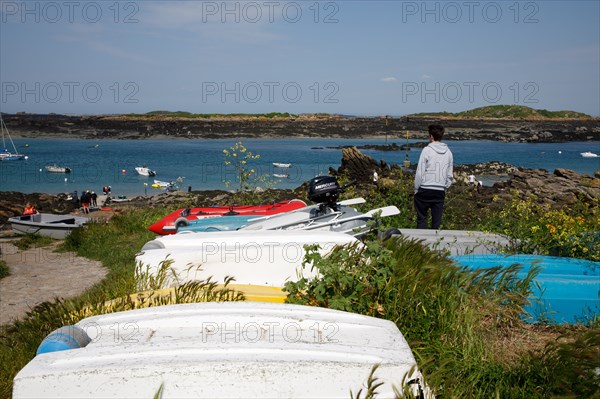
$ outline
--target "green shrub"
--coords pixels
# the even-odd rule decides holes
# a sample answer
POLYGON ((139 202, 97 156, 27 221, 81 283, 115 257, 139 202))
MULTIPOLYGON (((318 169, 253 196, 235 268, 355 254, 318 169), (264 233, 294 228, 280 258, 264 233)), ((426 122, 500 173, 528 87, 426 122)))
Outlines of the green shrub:
POLYGON ((588 206, 585 202, 581 202, 572 209, 552 209, 548 205, 540 204, 533 195, 522 200, 516 193, 511 202, 504 205, 502 210, 496 214, 489 214, 487 220, 480 225, 481 229, 503 234, 514 239, 518 250, 523 253, 537 253, 549 255, 572 257, 586 259, 593 261, 600 261, 600 211, 598 206, 588 206))
POLYGON ((0 261, 0 279, 1 279, 10 275, 10 270, 7 265, 5 261, 1 260, 0 261))
POLYGON ((523 280, 516 277, 521 267, 496 268, 471 272, 454 264, 447 258, 424 247, 420 242, 398 237, 385 242, 369 241, 363 246, 343 247, 324 258, 310 247, 305 260, 319 271, 319 278, 310 280, 304 278, 287 284, 288 302, 336 309, 393 320, 407 339, 430 386, 436 390, 438 398, 470 397, 543 398, 565 393, 577 395, 597 390, 599 377, 595 371, 600 347, 597 330, 590 330, 579 338, 558 347, 550 346, 541 354, 532 353, 517 357, 516 365, 506 360, 504 354, 497 352, 497 344, 503 341, 510 330, 523 326, 520 315, 529 293, 529 288, 539 269, 535 265, 523 280), (555 378, 563 372, 566 378, 555 378))

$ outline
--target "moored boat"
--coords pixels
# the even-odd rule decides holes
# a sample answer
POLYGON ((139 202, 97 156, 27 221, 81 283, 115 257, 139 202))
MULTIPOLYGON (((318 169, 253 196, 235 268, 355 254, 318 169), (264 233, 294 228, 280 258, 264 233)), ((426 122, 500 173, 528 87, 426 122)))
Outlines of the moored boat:
POLYGON ((595 153, 589 151, 585 151, 587 152, 580 153, 581 156, 585 158, 595 158, 599 157, 599 155, 595 153))
POLYGON ((13 398, 150 398, 267 398, 347 397, 350 392, 356 396, 364 390, 374 365, 378 365, 372 376, 376 378, 378 397, 393 397, 405 388, 415 397, 431 398, 432 394, 424 382, 411 348, 397 326, 392 321, 335 310, 298 305, 243 302, 223 302, 170 305, 88 317, 71 326, 65 326, 47 336, 38 349, 38 354, 14 377, 13 398))
POLYGON ((135 167, 136 172, 140 175, 150 177, 156 176, 156 171, 152 170, 145 166, 140 166, 142 167, 135 167))
POLYGON ((11 224, 13 231, 19 234, 37 234, 57 239, 63 239, 75 229, 82 227, 89 219, 84 217, 69 215, 60 215, 44 213, 37 213, 37 214, 18 216, 7 219, 11 224))
POLYGON ((52 164, 54 165, 49 165, 45 166, 46 171, 52 173, 71 173, 71 169, 68 167, 60 166, 56 164, 52 164))
POLYGON ((10 134, 0 114, 0 127, 2 138, 2 151, 0 151, 0 161, 11 161, 26 160, 29 158, 25 155, 19 153, 10 136, 10 134), (5 136, 8 137, 9 141, 11 144, 14 152, 9 151, 6 145, 6 141, 5 136))
POLYGON ((291 163, 281 163, 276 162, 272 163, 273 166, 281 168, 289 168, 291 167, 291 163))

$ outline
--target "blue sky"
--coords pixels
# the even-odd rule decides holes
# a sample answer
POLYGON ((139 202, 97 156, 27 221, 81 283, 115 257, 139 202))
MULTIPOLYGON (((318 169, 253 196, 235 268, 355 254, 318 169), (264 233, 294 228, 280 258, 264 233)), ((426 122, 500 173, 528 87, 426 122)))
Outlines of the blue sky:
POLYGON ((0 111, 81 114, 138 113, 160 110, 212 113, 317 112, 362 115, 403 115, 417 112, 458 111, 494 104, 517 104, 552 110, 569 109, 600 116, 600 1, 290 1, 1 1, 0 6, 0 111))

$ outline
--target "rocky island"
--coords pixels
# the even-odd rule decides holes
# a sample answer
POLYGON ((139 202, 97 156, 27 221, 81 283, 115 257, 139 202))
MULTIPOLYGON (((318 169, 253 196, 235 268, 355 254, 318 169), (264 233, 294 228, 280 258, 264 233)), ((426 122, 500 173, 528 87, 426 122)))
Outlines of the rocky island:
POLYGON ((527 107, 505 106, 492 106, 456 114, 443 113, 410 115, 399 117, 382 116, 376 117, 365 117, 319 114, 294 115, 277 113, 256 115, 212 115, 159 111, 146 114, 75 116, 70 115, 48 114, 41 115, 24 113, 1 115, 13 137, 46 138, 119 139, 226 139, 259 138, 396 138, 427 139, 427 125, 441 122, 448 130, 444 140, 493 140, 509 142, 537 142, 600 141, 600 119, 567 111, 550 115, 534 111, 527 107))

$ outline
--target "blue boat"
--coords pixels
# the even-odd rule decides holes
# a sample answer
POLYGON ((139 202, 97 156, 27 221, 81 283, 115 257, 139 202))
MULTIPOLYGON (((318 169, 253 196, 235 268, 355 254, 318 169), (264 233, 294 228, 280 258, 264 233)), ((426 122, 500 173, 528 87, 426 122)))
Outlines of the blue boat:
POLYGON ((177 228, 178 233, 187 231, 198 232, 225 231, 229 231, 236 230, 245 225, 252 220, 259 218, 261 216, 248 216, 240 215, 238 216, 230 216, 206 218, 189 221, 189 225, 177 228))
POLYGON ((519 254, 508 256, 493 254, 484 255, 466 255, 452 257, 456 262, 473 270, 498 266, 505 267, 515 264, 523 265, 517 277, 524 278, 534 264, 541 269, 535 280, 529 304, 524 309, 527 313, 523 317, 527 323, 574 324, 586 324, 600 317, 600 262, 594 262, 581 259, 547 256, 519 254))

